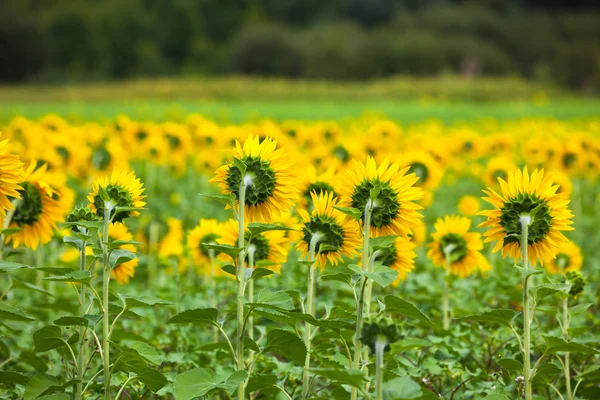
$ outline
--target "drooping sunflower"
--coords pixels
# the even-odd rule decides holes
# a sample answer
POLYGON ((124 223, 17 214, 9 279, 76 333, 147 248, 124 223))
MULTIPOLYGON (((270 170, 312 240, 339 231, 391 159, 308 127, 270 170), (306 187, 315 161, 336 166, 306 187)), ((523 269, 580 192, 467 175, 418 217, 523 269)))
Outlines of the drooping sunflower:
POLYGON ((432 241, 427 246, 429 249, 427 255, 436 267, 445 267, 446 263, 446 252, 449 252, 450 259, 450 263, 449 267, 451 274, 463 278, 478 270, 482 272, 489 271, 491 267, 487 260, 480 252, 483 248, 483 243, 481 239, 481 234, 474 232, 469 232, 471 221, 468 217, 454 216, 447 216, 443 219, 438 219, 434 225, 436 232, 432 233, 432 241))
POLYGON ((544 262, 544 268, 550 273, 562 273, 570 271, 577 271, 581 269, 583 262, 583 258, 580 247, 572 241, 566 241, 556 252, 556 257, 554 258, 549 257, 544 262))
POLYGON ((268 137, 261 141, 258 136, 249 136, 242 146, 238 140, 232 155, 246 166, 246 171, 244 177, 233 162, 218 168, 210 182, 218 185, 225 194, 233 193, 239 202, 239 188, 243 178, 246 183, 245 206, 245 212, 248 222, 258 221, 263 222, 268 222, 282 213, 294 208, 297 195, 296 181, 291 168, 292 163, 286 158, 283 150, 277 148, 277 143, 268 137))
MULTIPOLYGON (((186 244, 196 268, 199 272, 210 274, 210 252, 208 248, 206 248, 205 244, 216 244, 222 233, 223 228, 223 224, 215 219, 200 219, 199 224, 188 232, 187 236, 186 244)), ((219 268, 215 268, 215 275, 218 276, 228 275, 219 268)), ((218 252, 214 254, 215 257, 219 255, 218 252)))
POLYGON ((410 167, 400 169, 398 163, 391 164, 386 158, 377 169, 375 161, 372 157, 368 157, 366 165, 354 160, 353 169, 346 170, 345 176, 340 181, 337 191, 340 195, 339 206, 356 208, 362 211, 362 219, 364 223, 365 209, 370 199, 372 189, 380 189, 372 205, 370 228, 372 237, 397 234, 405 237, 409 235, 419 222, 422 215, 418 212, 422 207, 414 202, 424 197, 424 192, 420 187, 414 186, 419 179, 414 173, 406 175, 410 167))
MULTIPOLYGON (((112 269, 111 276, 120 284, 124 284, 129 282, 134 275, 136 267, 138 266, 139 260, 137 258, 117 265, 112 269)), ((129 241, 133 239, 133 235, 129 231, 127 227, 122 223, 115 223, 109 225, 108 235, 110 240, 120 240, 129 241)), ((132 244, 126 244, 119 247, 119 249, 128 250, 135 253, 136 251, 136 246, 132 244)))
POLYGON ((19 191, 24 189, 18 184, 23 181, 23 165, 18 156, 10 153, 7 146, 10 139, 7 139, 0 142, 0 216, 4 218, 7 210, 13 210, 14 206, 9 198, 20 199, 19 191))
POLYGON ((332 192, 312 192, 311 197, 313 205, 310 215, 305 209, 298 209, 301 221, 302 238, 297 242, 297 249, 305 255, 309 255, 310 247, 310 243, 314 235, 319 235, 320 239, 316 244, 317 261, 320 266, 324 267, 328 261, 335 266, 342 258, 342 256, 353 257, 355 253, 356 249, 360 247, 361 241, 356 224, 341 212, 334 208, 337 204, 338 200, 334 197, 332 192), (320 250, 323 245, 326 245, 328 249, 320 250))
POLYGON ((516 261, 520 259, 521 255, 520 251, 521 217, 526 216, 530 217, 531 221, 528 228, 528 250, 529 260, 534 266, 536 261, 554 257, 557 249, 567 241, 562 231, 574 230, 571 226, 573 214, 568 208, 569 199, 566 194, 557 194, 558 185, 554 185, 551 179, 544 175, 544 170, 536 170, 530 175, 526 166, 523 171, 517 170, 510 173, 507 181, 500 178, 501 195, 490 189, 483 191, 488 196, 483 199, 493 205, 495 209, 482 211, 478 215, 487 216, 487 220, 477 227, 489 228, 484 234, 486 242, 497 241, 494 252, 501 250, 504 258, 508 254, 516 261))
MULTIPOLYGON (((7 237, 7 242, 11 242, 15 248, 23 244, 27 247, 35 250, 39 244, 47 244, 52 238, 54 229, 65 213, 59 201, 59 193, 54 190, 47 181, 47 168, 45 164, 36 170, 37 161, 33 160, 24 172, 23 181, 20 185, 22 189, 18 191, 20 199, 12 216, 9 228, 16 228, 20 230, 7 237)), ((5 216, 1 217, 0 226, 4 225, 5 216)))
MULTIPOLYGON (((288 242, 284 232, 279 230, 275 231, 269 231, 253 235, 250 234, 246 226, 244 236, 245 243, 248 249, 245 260, 247 267, 249 264, 248 254, 252 248, 255 267, 261 261, 267 261, 271 263, 264 266, 265 267, 279 273, 282 264, 287 261, 288 251, 288 242)), ((217 238, 216 242, 220 244, 225 244, 237 247, 238 239, 238 222, 232 219, 224 223, 221 232, 221 237, 217 238)), ((229 257, 224 255, 219 255, 223 260, 230 261, 229 257)))
MULTIPOLYGON (((144 189, 142 184, 133 171, 127 172, 123 170, 113 170, 110 176, 106 175, 97 179, 92 186, 92 192, 87 196, 90 202, 89 206, 99 217, 104 218, 105 207, 105 203, 100 194, 100 190, 103 190, 108 196, 113 207, 118 207, 141 208, 146 204, 142 195, 144 189)), ((115 210, 110 217, 113 222, 121 222, 126 218, 140 215, 138 211, 133 210, 117 212, 115 210)))

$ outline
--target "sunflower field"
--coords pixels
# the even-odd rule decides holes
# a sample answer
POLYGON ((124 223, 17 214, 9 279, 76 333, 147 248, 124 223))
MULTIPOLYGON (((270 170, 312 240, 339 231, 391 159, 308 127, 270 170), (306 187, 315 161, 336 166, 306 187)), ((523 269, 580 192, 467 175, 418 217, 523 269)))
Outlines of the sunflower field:
POLYGON ((40 119, 14 118, 0 125, 0 399, 52 400, 85 399, 329 399, 418 400, 600 399, 599 293, 600 119, 533 118, 446 123, 431 121, 403 124, 374 115, 340 121, 262 120, 225 124, 197 114, 164 122, 140 121, 124 116, 104 121, 76 121, 49 114, 40 119))

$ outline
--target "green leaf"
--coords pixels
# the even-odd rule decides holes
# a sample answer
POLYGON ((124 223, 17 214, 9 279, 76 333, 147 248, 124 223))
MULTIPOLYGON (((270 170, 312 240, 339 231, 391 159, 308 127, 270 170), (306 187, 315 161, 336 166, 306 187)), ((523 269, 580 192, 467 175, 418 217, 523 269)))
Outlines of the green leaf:
POLYGON ((117 294, 125 303, 126 309, 143 308, 150 308, 154 306, 163 306, 173 305, 173 303, 167 301, 159 298, 147 295, 136 296, 117 294))
POLYGON ((138 241, 132 240, 113 240, 108 243, 107 247, 111 250, 121 249, 119 248, 122 246, 129 245, 140 246, 138 245, 143 245, 143 243, 138 241))
POLYGON ((391 345, 391 349, 394 354, 417 348, 422 348, 426 347, 431 346, 431 342, 423 339, 410 337, 401 340, 391 345))
POLYGON ((65 346, 68 344, 63 338, 61 328, 55 325, 48 325, 34 332, 33 336, 33 340, 36 352, 44 352, 53 349, 65 346))
POLYGON ((362 211, 358 209, 354 208, 350 208, 334 206, 333 208, 345 214, 358 221, 360 221, 362 217, 362 211))
POLYGON ((18 227, 13 227, 15 228, 8 228, 0 230, 0 235, 9 236, 20 231, 22 229, 18 227))
POLYGON ((226 378, 218 379, 212 369, 205 368, 196 368, 179 375, 175 379, 173 387, 176 400, 191 400, 205 395, 214 390, 235 390, 239 383, 243 382, 247 377, 247 371, 238 371, 233 373, 226 378))
POLYGON ((43 393, 50 387, 59 385, 59 381, 56 377, 46 374, 38 374, 31 379, 26 385, 23 400, 31 400, 35 399, 43 393))
POLYGON ((277 376, 275 375, 257 374, 253 374, 249 379, 247 386, 247 392, 252 393, 257 391, 277 387, 277 376))
POLYGON ((30 267, 24 264, 17 263, 8 261, 0 261, 0 272, 8 272, 24 268, 30 268, 30 267))
POLYGON ((414 399, 418 398, 423 394, 420 386, 413 380, 409 376, 398 377, 386 382, 385 382, 383 390, 383 398, 387 400, 395 400, 414 399))
POLYGON ((546 345, 546 353, 553 354, 559 352, 578 352, 586 354, 597 354, 600 352, 585 345, 573 342, 568 342, 561 338, 547 335, 542 335, 546 345))
POLYGON ((297 336, 295 334, 285 330, 279 329, 273 329, 267 333, 267 340, 263 352, 271 352, 285 357, 297 365, 303 365, 305 361, 307 351, 304 342, 297 336))
POLYGON ((244 339, 244 347, 250 350, 255 352, 259 352, 261 350, 260 349, 255 341, 247 336, 245 336, 244 339))
POLYGON ((558 374, 562 372, 562 369, 558 366, 552 363, 547 362, 539 366, 535 374, 532 379, 533 384, 545 384, 549 382, 558 374))
POLYGON ((534 275, 537 275, 545 273, 542 269, 524 268, 516 264, 513 266, 518 269, 520 272, 522 277, 524 278, 528 278, 534 275))
POLYGON ((43 288, 35 285, 28 282, 19 280, 17 279, 13 279, 12 285, 15 289, 17 288, 28 289, 36 291, 52 297, 54 297, 54 295, 50 292, 43 288))
POLYGON ((15 385, 24 385, 31 380, 29 376, 22 373, 11 371, 2 371, 0 374, 0 383, 15 385))
POLYGON ((19 362, 24 363, 32 367, 39 372, 45 372, 48 370, 48 366, 45 361, 34 353, 29 351, 22 351, 18 358, 19 362))
POLYGON ((369 239, 369 247, 372 252, 379 250, 391 248, 394 244, 394 242, 398 237, 398 235, 387 235, 389 236, 384 236, 372 238, 369 239))
POLYGON ((390 313, 403 315, 404 316, 417 319, 418 320, 429 324, 433 324, 429 318, 423 313, 413 304, 396 296, 390 295, 385 296, 384 303, 386 307, 385 311, 390 313))
POLYGON ((254 222, 249 224, 248 224, 247 228, 253 236, 264 232, 271 231, 285 231, 296 230, 286 226, 282 224, 267 224, 254 222))
POLYGON ((63 229, 75 227, 79 227, 86 228, 86 229, 100 231, 103 227, 103 221, 79 221, 77 222, 66 222, 60 223, 58 224, 61 229, 63 229))
POLYGON ((237 275, 237 271, 235 266, 230 264, 226 264, 228 265, 224 265, 221 269, 225 272, 236 277, 237 275))
POLYGON ((523 364, 519 361, 518 360, 505 358, 506 359, 501 359, 497 361, 498 364, 505 369, 510 372, 515 372, 520 373, 522 374, 524 370, 523 368, 523 364))
POLYGON ((200 196, 207 198, 207 199, 217 201, 230 206, 233 207, 236 196, 233 194, 200 194, 200 196))
POLYGON ((156 393, 166 385, 168 384, 167 378, 160 372, 152 368, 147 367, 141 370, 135 372, 139 380, 147 386, 152 392, 156 393))
POLYGON ((284 291, 272 291, 268 289, 262 289, 258 294, 256 298, 256 302, 252 305, 259 306, 269 306, 285 310, 290 310, 294 308, 292 298, 284 291))
POLYGON ((312 374, 326 378, 327 380, 351 386, 357 388, 362 389, 364 383, 366 379, 365 373, 363 371, 352 369, 340 369, 318 368, 309 369, 312 374))
POLYGON ((578 315, 586 312, 590 307, 594 305, 594 303, 586 303, 584 304, 580 304, 570 307, 569 308, 569 314, 572 316, 578 315))
POLYGON ((110 268, 112 269, 119 265, 132 260, 136 258, 136 254, 128 250, 124 249, 115 249, 110 253, 109 262, 110 268))
POLYGON ((371 279, 384 288, 388 286, 395 281, 398 275, 398 271, 392 269, 386 266, 380 265, 376 265, 372 272, 365 272, 364 275, 371 279))
POLYGON ((208 250, 213 250, 217 253, 221 253, 229 255, 234 261, 236 258, 243 249, 244 248, 238 248, 230 245, 210 243, 200 243, 208 250))
POLYGON ((208 324, 215 326, 219 326, 217 321, 218 315, 218 310, 214 308, 199 308, 197 309, 190 309, 182 312, 170 318, 166 323, 172 323, 179 324, 183 323, 208 324))
POLYGON ((339 273, 327 274, 323 275, 319 277, 320 280, 327 281, 336 281, 344 283, 350 286, 352 286, 352 274, 343 272, 337 272, 339 273))
MULTIPOLYGON (((61 384, 52 385, 45 390, 41 393, 39 398, 51 397, 53 393, 60 392, 65 392, 66 389, 75 385, 80 381, 78 380, 73 379, 61 384)), ((65 393, 58 393, 58 395, 63 394, 65 393)))
POLYGON ((267 276, 274 274, 275 274, 275 272, 271 270, 264 268, 255 268, 252 273, 250 279, 250 280, 254 280, 267 276))
POLYGON ((0 321, 12 320, 13 321, 24 321, 22 322, 30 321, 34 321, 35 318, 28 316, 23 310, 15 308, 1 302, 0 303, 0 321))
POLYGON ((96 324, 88 318, 73 316, 63 316, 53 321, 54 324, 60 326, 77 326, 92 327, 96 324))
POLYGON ((569 284, 561 283, 553 283, 547 284, 539 285, 531 289, 531 291, 535 290, 535 296, 537 302, 544 298, 552 295, 556 293, 568 293, 571 287, 569 284))
POLYGON ((233 159, 233 163, 234 167, 238 169, 242 177, 244 177, 245 174, 247 169, 247 166, 244 161, 234 157, 233 159))
POLYGON ((148 362, 158 365, 162 363, 163 357, 155 348, 144 342, 140 341, 131 341, 128 345, 124 347, 137 353, 141 357, 148 362))
POLYGON ((89 286, 92 276, 89 271, 82 271, 76 270, 78 271, 74 271, 61 275, 56 275, 44 278, 44 280, 61 282, 70 283, 79 283, 84 284, 89 286))
POLYGON ((478 314, 470 315, 458 318, 457 320, 462 321, 466 321, 489 322, 496 323, 507 327, 511 327, 511 322, 517 313, 516 311, 507 309, 494 309, 478 314))
POLYGON ((502 394, 494 393, 486 396, 483 400, 511 400, 510 398, 502 394))

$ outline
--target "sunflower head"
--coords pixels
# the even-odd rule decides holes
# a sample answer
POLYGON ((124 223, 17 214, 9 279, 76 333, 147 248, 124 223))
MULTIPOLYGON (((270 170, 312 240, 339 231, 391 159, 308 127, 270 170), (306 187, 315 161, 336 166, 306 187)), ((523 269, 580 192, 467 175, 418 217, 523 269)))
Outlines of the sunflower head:
POLYGON ((2 166, 0 170, 0 186, 2 189, 0 192, 0 217, 5 217, 6 211, 14 209, 14 205, 11 201, 11 199, 19 199, 20 197, 19 191, 23 189, 19 184, 23 179, 23 163, 20 161, 18 156, 10 153, 8 149, 8 139, 7 139, 0 142, 0 162, 2 166))
POLYGON ((398 271, 398 275, 393 283, 396 287, 402 280, 406 279, 407 274, 413 270, 416 256, 415 249, 415 244, 410 239, 398 236, 390 247, 383 248, 376 251, 375 256, 375 261, 378 263, 398 271))
MULTIPOLYGON (((67 217, 65 221, 71 223, 86 222, 99 221, 99 217, 94 213, 92 211, 89 207, 76 207, 67 217)), ((75 232, 84 233, 78 225, 72 225, 71 230, 75 232)))
MULTIPOLYGON (((134 274, 139 262, 138 257, 117 265, 112 269, 111 276, 120 284, 128 283, 134 274)), ((108 235, 110 240, 118 240, 129 241, 134 238, 126 226, 122 223, 115 223, 109 225, 108 235)), ((131 244, 126 244, 119 247, 121 249, 136 252, 136 246, 131 244)))
POLYGON ((105 218, 105 212, 108 211, 108 215, 111 222, 122 222, 126 218, 139 215, 138 211, 131 209, 137 209, 141 208, 146 204, 142 195, 144 190, 141 181, 135 175, 134 171, 128 172, 118 170, 114 170, 110 176, 105 176, 97 179, 92 186, 92 192, 87 196, 90 203, 89 207, 101 218, 105 218))
POLYGON ((544 260, 544 268, 550 273, 564 273, 570 271, 577 271, 581 269, 583 262, 581 250, 578 245, 571 241, 567 241, 558 249, 557 249, 555 257, 549 257, 544 260))
POLYGON ((240 188, 243 182, 245 189, 244 204, 248 221, 270 222, 276 216, 294 207, 297 190, 295 186, 295 180, 291 171, 291 164, 286 158, 282 150, 277 148, 277 143, 268 137, 261 141, 258 136, 250 136, 242 145, 236 141, 236 146, 233 152, 235 161, 217 169, 215 177, 209 181, 217 184, 225 194, 234 194, 238 205, 240 198, 240 188))
POLYGON ((322 268, 328 261, 336 266, 342 255, 351 257, 360 245, 360 240, 356 225, 348 219, 346 215, 334 208, 338 203, 331 192, 311 193, 313 208, 311 213, 301 209, 298 210, 301 220, 302 237, 297 244, 297 248, 307 256, 310 252, 311 241, 315 248, 315 254, 317 254, 317 261, 322 268))
POLYGON ((409 167, 399 170, 398 164, 390 164, 388 158, 377 168, 374 158, 368 156, 366 165, 354 160, 354 168, 346 171, 346 176, 341 181, 338 191, 341 196, 340 206, 356 208, 362 211, 362 220, 364 224, 366 208, 370 207, 370 228, 373 236, 380 236, 394 234, 405 236, 411 234, 412 230, 418 223, 421 216, 418 210, 422 208, 413 202, 422 198, 424 194, 422 189, 414 186, 418 180, 415 174, 405 175, 409 167))
POLYGON ((478 198, 474 196, 469 195, 465 195, 460 198, 458 205, 458 209, 461 214, 468 216, 472 216, 476 214, 480 209, 480 202, 478 198))
POLYGON ((520 257, 520 238, 522 230, 522 223, 528 223, 528 242, 529 260, 533 265, 536 261, 554 257, 557 249, 567 241, 561 231, 572 230, 571 223, 572 213, 568 208, 569 198, 564 194, 556 194, 558 187, 548 177, 544 177, 544 171, 536 169, 530 176, 526 166, 523 171, 517 170, 510 173, 507 181, 499 178, 501 194, 496 193, 493 189, 483 190, 489 196, 483 199, 495 207, 491 210, 486 210, 478 213, 487 217, 487 220, 478 226, 490 229, 484 234, 486 242, 497 241, 494 251, 502 250, 503 256, 509 255, 517 261, 520 257))
POLYGON ((469 232, 471 221, 468 217, 452 216, 447 216, 443 219, 438 219, 434 226, 436 230, 432 235, 432 241, 428 246, 429 249, 427 255, 436 267, 445 267, 447 259, 449 262, 449 267, 452 274, 463 278, 478 270, 482 272, 489 271, 491 267, 485 258, 480 252, 483 248, 480 234, 475 232, 469 232))
POLYGON ((587 283, 583 275, 578 271, 567 271, 565 275, 566 278, 571 287, 569 293, 570 296, 575 297, 579 296, 584 290, 586 283, 587 283))

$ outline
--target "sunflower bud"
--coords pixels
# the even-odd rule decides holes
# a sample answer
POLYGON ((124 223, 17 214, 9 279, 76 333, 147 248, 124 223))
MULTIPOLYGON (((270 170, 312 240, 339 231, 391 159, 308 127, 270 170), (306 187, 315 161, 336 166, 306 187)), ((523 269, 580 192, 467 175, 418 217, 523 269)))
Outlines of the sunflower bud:
POLYGON ((384 317, 382 317, 372 322, 366 322, 363 326, 361 341, 370 348, 371 352, 375 353, 377 343, 385 343, 384 351, 388 351, 390 349, 390 345, 399 340, 401 336, 395 323, 389 319, 384 317))
MULTIPOLYGON (((68 215, 66 221, 72 223, 98 221, 99 219, 89 208, 85 207, 77 207, 68 215)), ((80 227, 74 224, 71 229, 75 232, 85 233, 85 228, 80 227)))
POLYGON ((579 296, 584 290, 585 284, 586 286, 586 281, 584 277, 580 272, 576 271, 568 271, 565 275, 567 281, 571 286, 569 293, 570 296, 575 297, 579 296))

